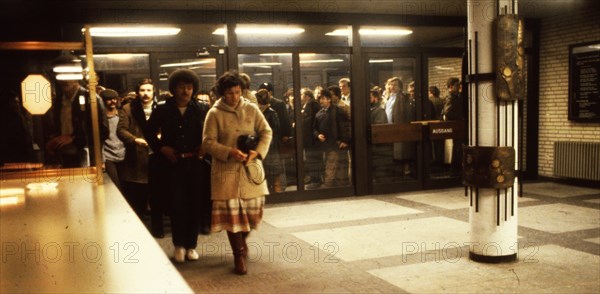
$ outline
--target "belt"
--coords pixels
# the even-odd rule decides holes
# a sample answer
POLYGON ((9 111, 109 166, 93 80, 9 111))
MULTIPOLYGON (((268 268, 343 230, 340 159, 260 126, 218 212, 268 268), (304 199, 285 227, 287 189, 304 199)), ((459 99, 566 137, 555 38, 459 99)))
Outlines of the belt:
POLYGON ((178 157, 182 159, 191 158, 196 157, 194 158, 198 158, 198 152, 187 152, 185 153, 179 153, 178 157))

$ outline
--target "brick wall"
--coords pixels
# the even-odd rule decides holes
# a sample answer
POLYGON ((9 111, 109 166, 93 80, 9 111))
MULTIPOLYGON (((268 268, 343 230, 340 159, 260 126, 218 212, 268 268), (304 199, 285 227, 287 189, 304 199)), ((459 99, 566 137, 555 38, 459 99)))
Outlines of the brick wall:
POLYGON ((553 177, 553 144, 557 141, 600 142, 600 123, 576 123, 568 120, 568 63, 569 45, 587 42, 600 41, 600 26, 597 11, 588 10, 569 15, 561 15, 542 19, 540 49, 540 86, 539 109, 539 176, 553 177))

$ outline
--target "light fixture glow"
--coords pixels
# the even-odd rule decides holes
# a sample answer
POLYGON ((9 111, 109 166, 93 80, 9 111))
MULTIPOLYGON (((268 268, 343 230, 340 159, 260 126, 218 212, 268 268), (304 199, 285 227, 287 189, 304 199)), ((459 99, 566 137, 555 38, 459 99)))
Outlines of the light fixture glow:
POLYGON ((438 66, 434 66, 435 69, 445 71, 452 71, 455 69, 452 67, 448 67, 438 66))
POLYGON ((373 59, 369 60, 369 63, 392 63, 393 61, 393 59, 373 59))
POLYGON ((254 63, 242 63, 242 66, 251 67, 256 67, 273 66, 280 66, 283 64, 279 62, 256 62, 254 63))
POLYGON ((350 32, 350 30, 348 29, 337 29, 331 32, 326 33, 325 35, 332 36, 349 36, 350 32))
POLYGON ((3 197, 23 195, 24 193, 24 189, 22 188, 4 188, 0 189, 0 197, 3 197))
MULTIPOLYGON (((236 34, 254 34, 277 35, 292 35, 304 33, 305 29, 299 27, 281 26, 245 26, 241 25, 236 28, 235 31, 236 34)), ((225 35, 226 31, 224 28, 218 28, 211 34, 218 35, 225 35)))
POLYGON ((412 30, 402 29, 380 28, 363 28, 359 30, 359 34, 367 36, 403 36, 412 34, 413 32, 412 30))
POLYGON ((342 62, 345 60, 341 59, 324 59, 322 60, 306 60, 300 61, 301 64, 314 63, 333 63, 342 62))
POLYGON ((291 35, 303 33, 305 29, 297 27, 279 26, 238 26, 235 30, 236 34, 256 34, 279 35, 291 35))
POLYGON ((180 67, 198 65, 210 63, 214 61, 213 59, 208 59, 206 60, 194 61, 190 62, 174 63, 160 65, 160 67, 180 67))
POLYGON ((56 77, 57 80, 82 80, 83 78, 83 74, 79 73, 60 73, 62 74, 57 74, 56 77))
MULTIPOLYGON (((90 30, 91 35, 97 37, 134 37, 157 36, 164 36, 175 35, 179 33, 181 29, 174 27, 91 27, 90 30)), ((86 29, 82 29, 83 32, 86 29)))
POLYGON ((56 73, 65 73, 82 72, 83 70, 82 66, 80 65, 60 65, 62 66, 57 66, 53 68, 53 71, 56 73))
POLYGON ((253 75, 255 76, 272 76, 272 73, 257 73, 255 74, 253 75))

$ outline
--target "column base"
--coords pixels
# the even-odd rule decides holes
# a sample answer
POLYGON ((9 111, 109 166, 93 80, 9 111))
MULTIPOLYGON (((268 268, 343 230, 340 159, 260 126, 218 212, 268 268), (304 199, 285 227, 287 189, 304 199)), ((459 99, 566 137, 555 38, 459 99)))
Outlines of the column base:
POLYGON ((471 252, 469 252, 469 258, 474 261, 476 262, 487 263, 506 263, 513 262, 517 260, 517 255, 516 253, 511 255, 499 256, 489 256, 481 255, 471 252))

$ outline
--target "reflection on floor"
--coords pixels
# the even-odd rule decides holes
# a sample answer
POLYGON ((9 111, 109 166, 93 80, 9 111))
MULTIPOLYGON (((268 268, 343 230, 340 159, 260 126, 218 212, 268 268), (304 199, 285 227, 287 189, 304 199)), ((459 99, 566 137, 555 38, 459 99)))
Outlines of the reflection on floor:
MULTIPOLYGON (((422 191, 389 195, 368 196, 285 204, 267 205, 262 227, 249 238, 249 272, 247 276, 232 275, 233 263, 225 232, 199 237, 200 260, 176 265, 193 290, 200 292, 407 292, 433 293, 442 292, 522 292, 600 293, 600 190, 575 187, 552 183, 525 184, 523 198, 519 198, 519 258, 517 262, 502 264, 485 264, 469 261, 466 243, 469 234, 468 201, 462 188, 422 191)), ((170 234, 159 241, 168 256, 172 254, 170 234)))

